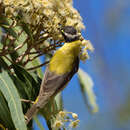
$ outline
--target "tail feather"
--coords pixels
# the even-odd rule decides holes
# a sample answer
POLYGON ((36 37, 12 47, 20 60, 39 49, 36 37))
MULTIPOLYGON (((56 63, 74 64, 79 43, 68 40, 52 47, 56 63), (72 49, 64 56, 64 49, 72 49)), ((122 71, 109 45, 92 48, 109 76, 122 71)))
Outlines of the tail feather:
POLYGON ((35 115, 36 115, 39 110, 40 109, 44 107, 48 102, 49 98, 50 100, 50 95, 44 95, 46 94, 42 95, 39 97, 37 102, 32 105, 30 109, 28 109, 27 113, 25 115, 26 120, 26 124, 28 124, 33 117, 35 115))
POLYGON ((26 124, 28 124, 33 117, 38 111, 39 109, 36 104, 33 104, 30 109, 29 109, 25 115, 26 120, 26 124))

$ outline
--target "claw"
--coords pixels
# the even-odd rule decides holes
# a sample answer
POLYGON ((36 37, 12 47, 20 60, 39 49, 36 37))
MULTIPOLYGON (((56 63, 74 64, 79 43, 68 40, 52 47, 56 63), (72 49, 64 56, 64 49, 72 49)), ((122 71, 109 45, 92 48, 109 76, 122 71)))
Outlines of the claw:
POLYGON ((34 104, 36 104, 39 100, 39 96, 38 96, 35 101, 34 104))

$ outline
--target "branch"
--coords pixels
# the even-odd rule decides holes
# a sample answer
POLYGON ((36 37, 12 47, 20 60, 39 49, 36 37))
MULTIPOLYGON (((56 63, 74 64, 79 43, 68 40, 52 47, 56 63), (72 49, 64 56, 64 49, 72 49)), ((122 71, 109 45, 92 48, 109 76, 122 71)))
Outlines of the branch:
POLYGON ((34 67, 29 68, 25 69, 29 71, 34 70, 45 65, 49 63, 49 61, 48 61, 44 62, 44 63, 34 67))
POLYGON ((24 46, 26 42, 29 38, 30 37, 26 38, 26 39, 23 43, 19 45, 15 48, 13 49, 16 51, 24 46))
POLYGON ((24 102, 34 104, 34 101, 23 99, 21 99, 21 102, 24 102))
POLYGON ((28 54, 27 57, 28 55, 27 60, 23 63, 24 67, 29 61, 33 61, 34 60, 40 56, 44 55, 44 53, 40 53, 42 54, 39 54, 30 59, 28 54))

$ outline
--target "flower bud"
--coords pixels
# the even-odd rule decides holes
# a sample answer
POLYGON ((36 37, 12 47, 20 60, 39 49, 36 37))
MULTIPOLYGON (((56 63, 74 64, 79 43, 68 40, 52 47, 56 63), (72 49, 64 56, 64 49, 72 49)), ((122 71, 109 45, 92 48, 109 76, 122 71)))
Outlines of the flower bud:
POLYGON ((79 118, 78 117, 78 115, 76 113, 72 113, 72 117, 75 119, 79 118))

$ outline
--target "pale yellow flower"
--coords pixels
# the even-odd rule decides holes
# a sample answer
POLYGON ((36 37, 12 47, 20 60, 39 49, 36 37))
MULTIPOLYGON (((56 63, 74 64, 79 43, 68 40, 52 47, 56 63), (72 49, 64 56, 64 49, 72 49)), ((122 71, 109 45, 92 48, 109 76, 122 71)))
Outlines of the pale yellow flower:
POLYGON ((79 124, 80 120, 76 120, 72 122, 71 121, 70 125, 72 128, 76 128, 79 124))
POLYGON ((66 112, 65 111, 61 111, 58 113, 60 117, 64 118, 66 116, 66 112))
POLYGON ((60 128, 64 125, 63 124, 60 120, 56 120, 53 126, 55 128, 60 128))
POLYGON ((72 113, 72 117, 75 119, 79 118, 78 117, 78 115, 76 113, 72 113))

